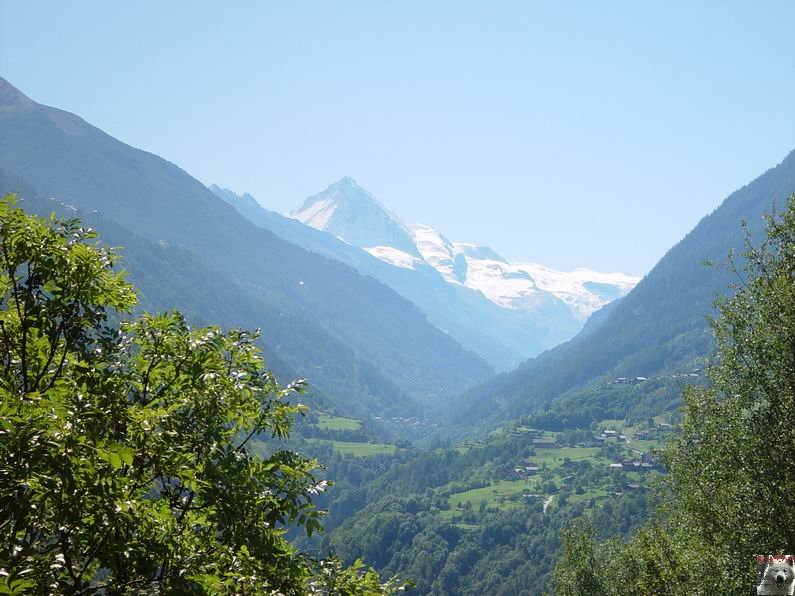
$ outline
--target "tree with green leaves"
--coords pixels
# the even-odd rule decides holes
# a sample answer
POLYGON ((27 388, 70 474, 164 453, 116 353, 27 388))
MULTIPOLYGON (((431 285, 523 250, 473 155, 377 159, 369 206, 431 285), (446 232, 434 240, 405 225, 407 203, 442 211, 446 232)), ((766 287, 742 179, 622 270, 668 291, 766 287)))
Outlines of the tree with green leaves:
POLYGON ((320 512, 312 506, 312 497, 327 488, 312 476, 317 463, 289 450, 251 450, 258 437, 285 438, 302 405, 289 403, 288 397, 302 390, 301 381, 281 389, 265 365, 255 344, 258 333, 191 327, 179 313, 130 317, 136 302, 135 290, 116 267, 117 255, 97 242, 93 231, 83 228, 77 220, 43 219, 26 214, 9 194, 0 203, 0 594, 34 593, 71 594, 382 594, 402 589, 394 580, 383 585, 376 574, 359 563, 346 570, 336 559, 317 561, 295 549, 284 537, 288 526, 301 526, 310 534, 320 529, 320 512))
POLYGON ((716 301, 718 315, 712 322, 718 348, 709 370, 710 386, 690 388, 685 396, 683 429, 666 450, 666 463, 670 473, 666 485, 670 496, 658 515, 626 545, 614 540, 598 546, 587 532, 569 533, 556 573, 558 594, 747 594, 756 579, 755 554, 795 554, 795 388, 795 194, 782 212, 768 216, 765 240, 757 246, 747 234, 746 249, 739 260, 730 255, 728 266, 738 279, 731 296, 716 301))

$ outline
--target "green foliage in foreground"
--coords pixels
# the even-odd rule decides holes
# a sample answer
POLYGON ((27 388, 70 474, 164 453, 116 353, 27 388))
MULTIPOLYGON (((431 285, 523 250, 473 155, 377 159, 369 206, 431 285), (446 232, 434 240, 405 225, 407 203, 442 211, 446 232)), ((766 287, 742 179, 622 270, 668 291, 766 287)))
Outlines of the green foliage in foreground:
POLYGON ((249 452, 248 442, 261 433, 286 439, 294 415, 303 409, 285 400, 301 383, 281 389, 266 369, 254 343, 257 334, 213 328, 191 329, 180 314, 148 315, 115 326, 108 321, 136 305, 135 291, 114 269, 115 253, 90 241, 96 235, 73 220, 37 219, 14 207, 13 196, 0 200, 0 547, 0 593, 117 594, 175 593, 186 594, 382 594, 401 588, 394 581, 382 586, 377 574, 358 563, 346 569, 336 560, 316 561, 295 549, 283 537, 288 525, 301 526, 310 534, 320 528, 319 514, 310 499, 326 487, 311 475, 317 463, 287 450, 276 450, 264 457, 249 452))
POLYGON ((795 444, 795 230, 795 195, 791 196, 786 211, 768 218, 767 239, 758 249, 748 242, 744 273, 738 271, 730 257, 730 267, 741 279, 733 297, 717 301, 719 317, 712 323, 719 348, 709 372, 711 386, 694 388, 685 395, 684 422, 681 435, 667 450, 671 495, 667 508, 628 543, 613 541, 598 545, 589 531, 569 533, 556 574, 559 595, 644 594, 747 594, 755 582, 754 554, 789 554, 795 551, 795 472, 791 463, 795 444))

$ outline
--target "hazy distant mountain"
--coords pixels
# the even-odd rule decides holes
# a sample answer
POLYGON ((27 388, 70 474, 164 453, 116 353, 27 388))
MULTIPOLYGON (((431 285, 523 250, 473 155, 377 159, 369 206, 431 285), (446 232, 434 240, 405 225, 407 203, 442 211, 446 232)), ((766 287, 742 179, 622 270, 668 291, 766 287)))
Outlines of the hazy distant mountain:
POLYGON ((307 225, 334 235, 347 244, 358 246, 394 269, 403 271, 404 278, 411 279, 411 271, 427 278, 427 266, 433 268, 458 296, 458 302, 426 306, 425 292, 413 291, 405 285, 397 287, 381 274, 375 275, 422 307, 432 321, 449 332, 466 346, 480 353, 498 369, 505 370, 524 358, 541 352, 573 337, 591 314, 609 302, 627 293, 638 281, 637 277, 619 273, 606 274, 583 269, 563 273, 534 263, 510 263, 488 247, 449 241, 442 233, 430 226, 421 224, 407 225, 350 177, 346 177, 306 201, 290 215, 307 225), (484 330, 491 340, 508 348, 496 353, 488 345, 469 342, 467 336, 474 327, 484 330), (464 318, 453 328, 444 319, 450 310, 456 310, 464 318), (492 305, 470 304, 483 298, 492 305), (479 310, 491 311, 486 317, 479 310))
POLYGON ((440 232, 431 226, 422 224, 407 225, 350 177, 345 177, 315 196, 308 198, 300 208, 293 211, 291 216, 311 227, 331 233, 348 243, 362 248, 378 258, 396 267, 413 269, 423 263, 431 264, 448 283, 462 285, 477 291, 502 308, 521 310, 534 310, 551 296, 562 299, 577 320, 583 322, 594 312, 609 302, 626 294, 639 281, 638 277, 621 273, 601 273, 582 268, 563 273, 535 263, 510 263, 489 247, 460 242, 451 242, 440 232))
MULTIPOLYGON (((356 268, 360 273, 374 277, 385 283, 416 304, 437 327, 448 333, 467 348, 479 354, 499 370, 508 370, 524 359, 528 354, 537 353, 545 347, 559 342, 562 335, 574 333, 577 329, 549 329, 549 325, 541 327, 537 313, 517 313, 499 307, 479 293, 462 286, 455 286, 446 282, 438 271, 428 264, 420 263, 413 269, 396 267, 375 257, 366 251, 350 244, 328 233, 314 229, 295 220, 265 209, 228 190, 212 185, 210 189, 233 206, 253 223, 271 231, 284 239, 322 255, 339 260, 356 268)), ((568 320, 563 303, 559 301, 552 305, 568 320)), ((570 324, 575 327, 576 321, 570 320, 570 324)))
POLYGON ((694 370, 713 349, 712 333, 707 321, 715 297, 726 293, 730 284, 738 281, 726 268, 704 266, 704 260, 724 262, 732 248, 738 255, 745 249, 741 221, 745 220, 751 233, 758 239, 762 237, 764 216, 777 203, 780 207, 795 190, 795 154, 794 150, 781 163, 731 195, 666 254, 646 277, 630 292, 596 321, 594 326, 571 341, 524 364, 515 371, 489 380, 468 392, 469 409, 461 408, 461 421, 472 422, 487 418, 504 419, 532 413, 545 403, 554 402, 540 415, 549 426, 587 426, 592 419, 624 418, 640 405, 643 414, 675 404, 681 393, 681 386, 669 392, 664 385, 673 373, 686 373, 691 381, 703 377, 703 371, 694 370), (642 377, 654 381, 631 388, 610 382, 622 378, 642 377))
POLYGON ((137 237, 144 243, 137 254, 164 255, 151 247, 160 247, 168 253, 166 261, 150 260, 151 268, 140 268, 135 258, 129 259, 134 279, 153 278, 146 291, 161 296, 151 301, 162 305, 167 295, 176 307, 191 305, 199 311, 210 303, 200 295, 225 287, 223 323, 262 327, 266 344, 287 365, 321 389, 331 400, 362 413, 421 415, 423 407, 488 375, 491 367, 427 321, 414 305, 372 278, 364 277, 347 265, 304 250, 253 224, 182 170, 159 157, 124 144, 72 114, 35 103, 0 78, 0 169, 44 195, 77 207, 86 216, 93 214, 125 231, 118 237, 137 237))
MULTIPOLYGON (((448 333, 467 348, 479 354, 498 370, 509 370, 530 355, 536 354, 569 338, 580 328, 581 324, 562 300, 550 294, 542 293, 535 309, 507 309, 492 301, 481 292, 461 284, 450 284, 441 272, 422 259, 418 249, 415 257, 393 248, 361 249, 334 235, 305 225, 293 218, 287 218, 253 203, 251 195, 240 196, 229 190, 213 185, 209 188, 257 225, 265 228, 285 239, 317 253, 340 260, 356 268, 359 272, 379 279, 416 304, 436 326, 448 333), (384 253, 403 255, 413 263, 410 267, 397 265, 388 258, 383 258, 384 253)), ((391 213, 384 214, 394 225, 388 226, 388 234, 401 229, 413 241, 414 233, 391 213)), ((338 184, 356 186, 352 179, 345 179, 338 184)))

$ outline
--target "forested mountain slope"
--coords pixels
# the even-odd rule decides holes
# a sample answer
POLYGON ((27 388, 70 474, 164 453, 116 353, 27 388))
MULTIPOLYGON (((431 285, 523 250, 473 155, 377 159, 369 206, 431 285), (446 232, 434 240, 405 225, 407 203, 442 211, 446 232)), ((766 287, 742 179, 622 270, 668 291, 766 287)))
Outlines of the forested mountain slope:
POLYGON ((168 292, 173 286, 169 276, 175 269, 190 277, 191 261, 201 272, 181 292, 188 294, 209 291, 217 284, 235 289, 227 307, 231 312, 247 301, 251 306, 252 317, 241 317, 240 324, 261 326, 275 354, 329 396, 361 402, 371 413, 381 410, 377 403, 388 403, 405 415, 417 413, 419 400, 428 401, 464 389, 467 385, 488 375, 491 369, 480 357, 463 349, 457 342, 433 326, 414 305, 377 281, 364 277, 348 266, 303 250, 252 224, 184 171, 155 155, 128 146, 67 112, 37 104, 0 78, 0 168, 46 196, 77 207, 86 214, 95 211, 141 239, 168 249, 170 257, 184 262, 160 269, 148 263, 139 270, 130 263, 137 281, 149 274, 155 277, 146 293, 168 292))
POLYGON ((765 214, 776 204, 783 206, 787 197, 795 191, 795 151, 778 165, 729 196, 714 212, 703 218, 688 235, 668 251, 651 272, 595 326, 574 339, 525 363, 514 372, 501 375, 469 391, 464 399, 467 405, 458 420, 469 424, 490 416, 493 421, 531 414, 542 405, 565 396, 546 416, 547 422, 560 424, 566 418, 569 425, 584 426, 595 416, 605 418, 627 409, 638 396, 621 385, 605 386, 608 382, 620 377, 650 377, 666 372, 692 369, 693 364, 712 351, 713 341, 707 318, 717 295, 738 279, 726 268, 705 266, 704 260, 725 263, 729 250, 741 250, 745 242, 740 222, 745 220, 754 238, 761 235, 765 214))
MULTIPOLYGON (((284 327, 283 333, 300 328, 305 322, 272 314, 256 297, 241 291, 232 280, 220 273, 207 269, 195 255, 186 249, 150 242, 96 213, 85 213, 68 207, 53 199, 46 199, 24 182, 0 170, 0 195, 16 192, 20 206, 27 211, 45 217, 54 212, 61 217, 79 217, 84 224, 101 231, 100 242, 117 247, 122 257, 121 266, 129 272, 128 279, 136 285, 140 302, 138 309, 153 312, 180 310, 194 326, 217 324, 225 328, 240 327, 252 329, 265 324, 269 330, 260 343, 268 366, 283 383, 302 377, 281 355, 290 356, 289 349, 317 351, 316 358, 323 359, 323 347, 296 341, 277 350, 269 342, 279 325, 284 327), (200 285, 204 291, 194 291, 200 285)), ((351 394, 337 393, 331 401, 314 385, 309 390, 305 400, 313 407, 330 411, 353 412, 365 417, 375 412, 403 413, 407 411, 419 412, 419 407, 373 366, 363 365, 356 379, 350 378, 350 372, 341 367, 333 373, 346 380, 344 386, 350 388, 351 394), (356 400, 363 395, 369 395, 369 400, 356 400)), ((327 336, 328 347, 343 352, 347 347, 327 336)), ((344 364, 343 358, 328 362, 344 364)))

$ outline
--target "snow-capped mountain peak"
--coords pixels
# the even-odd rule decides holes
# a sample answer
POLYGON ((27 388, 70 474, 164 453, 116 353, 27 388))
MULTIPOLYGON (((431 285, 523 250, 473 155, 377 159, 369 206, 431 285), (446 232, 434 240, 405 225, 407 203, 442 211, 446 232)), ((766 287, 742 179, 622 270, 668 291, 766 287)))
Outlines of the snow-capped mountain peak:
POLYGON ((410 232, 397 216, 392 213, 370 193, 359 185, 351 177, 344 177, 320 193, 306 199, 301 207, 291 212, 290 216, 311 227, 331 233, 351 244, 363 248, 371 248, 379 246, 389 246, 418 257, 410 232))
POLYGON ((555 270, 532 262, 510 262, 489 247, 463 242, 451 242, 438 229, 426 224, 405 224, 373 196, 349 177, 345 177, 317 195, 308 198, 300 208, 292 212, 291 216, 314 228, 327 231, 347 242, 363 249, 382 261, 402 269, 415 269, 421 265, 433 267, 448 283, 477 291, 501 308, 520 311, 536 309, 552 300, 562 301, 576 320, 583 322, 594 312, 609 302, 626 294, 639 281, 637 277, 621 273, 602 273, 580 268, 568 272, 555 270))

